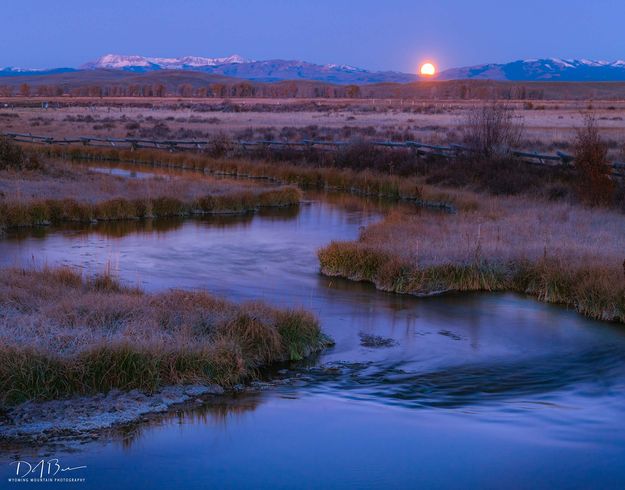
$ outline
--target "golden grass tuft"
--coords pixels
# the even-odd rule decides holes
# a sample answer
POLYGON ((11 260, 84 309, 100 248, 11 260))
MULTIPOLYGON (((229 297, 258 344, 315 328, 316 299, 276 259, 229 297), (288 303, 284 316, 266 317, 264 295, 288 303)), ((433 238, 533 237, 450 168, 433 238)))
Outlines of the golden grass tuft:
POLYGON ((253 374, 257 368, 279 361, 298 360, 322 347, 323 340, 317 320, 311 314, 297 310, 278 310, 261 303, 237 305, 202 292, 173 291, 157 294, 146 294, 136 288, 124 286, 108 274, 95 277, 83 277, 72 269, 60 268, 37 270, 3 269, 0 275, 0 405, 8 405, 31 399, 47 399, 106 391, 112 388, 154 390, 164 385, 182 383, 216 383, 227 387, 241 382, 253 374))
POLYGON ((140 199, 117 198, 93 204, 69 199, 49 200, 37 200, 25 202, 0 201, 0 228, 28 227, 69 222, 89 223, 95 221, 129 220, 151 218, 180 217, 214 214, 240 214, 252 212, 262 207, 281 207, 298 205, 302 197, 301 191, 291 187, 254 192, 246 191, 220 195, 206 195, 187 201, 168 196, 140 199))

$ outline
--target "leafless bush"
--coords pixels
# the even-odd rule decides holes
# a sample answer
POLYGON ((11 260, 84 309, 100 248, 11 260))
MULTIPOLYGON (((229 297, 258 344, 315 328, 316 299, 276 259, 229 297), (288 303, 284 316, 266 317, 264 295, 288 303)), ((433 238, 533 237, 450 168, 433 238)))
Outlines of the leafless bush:
POLYGON ((494 102, 473 108, 467 113, 464 123, 464 142, 478 156, 483 158, 494 159, 508 156, 511 149, 518 146, 522 136, 524 127, 515 115, 514 111, 511 107, 494 102))
POLYGON ((221 158, 225 156, 228 152, 232 145, 232 143, 228 137, 222 133, 220 133, 212 137, 205 151, 209 156, 216 158, 221 158))
POLYGON ((614 183, 610 178, 610 168, 608 164, 608 146, 599 133, 594 115, 589 114, 584 117, 584 126, 578 129, 574 147, 575 165, 577 172, 577 188, 580 199, 588 205, 607 205, 613 203, 615 187, 614 183))
POLYGON ((20 146, 7 138, 0 135, 0 170, 10 169, 15 170, 27 169, 31 170, 43 168, 38 158, 34 156, 26 155, 20 146))
POLYGON ((171 133, 171 128, 165 123, 161 121, 157 121, 151 128, 146 128, 142 127, 139 131, 139 135, 144 138, 162 138, 169 137, 171 133))

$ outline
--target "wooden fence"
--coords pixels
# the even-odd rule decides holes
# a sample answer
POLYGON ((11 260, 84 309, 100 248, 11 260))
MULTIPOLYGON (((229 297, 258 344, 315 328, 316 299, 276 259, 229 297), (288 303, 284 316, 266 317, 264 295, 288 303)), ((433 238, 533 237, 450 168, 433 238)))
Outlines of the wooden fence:
MULTIPOLYGON (((4 132, 4 136, 17 142, 54 145, 69 145, 76 144, 95 147, 111 147, 125 149, 157 149, 169 151, 188 151, 203 150, 209 147, 212 142, 208 140, 158 140, 131 138, 107 138, 91 137, 57 138, 49 136, 40 136, 27 133, 18 133, 4 132)), ((433 145, 412 141, 399 142, 387 141, 371 141, 366 143, 372 146, 393 149, 407 149, 413 152, 416 157, 421 158, 432 157, 449 159, 462 157, 475 151, 467 147, 456 144, 445 146, 433 145)), ((297 142, 290 142, 270 140, 246 141, 231 141, 230 145, 243 151, 252 151, 262 149, 268 150, 286 148, 302 151, 313 148, 323 151, 337 151, 341 148, 349 146, 350 142, 334 141, 304 140, 297 142)), ((559 151, 552 155, 526 151, 511 151, 512 155, 529 164, 548 166, 572 166, 574 162, 574 156, 559 151)), ((613 175, 625 178, 625 162, 612 162, 611 166, 613 175)))

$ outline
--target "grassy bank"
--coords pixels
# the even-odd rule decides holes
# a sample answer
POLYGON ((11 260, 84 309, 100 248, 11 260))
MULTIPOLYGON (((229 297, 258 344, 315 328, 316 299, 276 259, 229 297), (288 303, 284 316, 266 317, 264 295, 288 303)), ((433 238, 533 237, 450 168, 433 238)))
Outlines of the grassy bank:
POLYGON ((423 203, 448 203, 455 197, 448 194, 468 190, 493 195, 528 195, 555 200, 576 200, 576 182, 574 169, 565 167, 533 166, 521 161, 509 158, 469 158, 465 156, 455 159, 418 158, 408 150, 401 152, 363 144, 352 144, 335 151, 324 152, 320 150, 300 151, 279 149, 253 152, 246 155, 223 153, 168 153, 158 150, 132 150, 87 147, 31 146, 32 150, 38 153, 71 160, 118 161, 148 165, 198 170, 203 172, 252 178, 260 178, 297 185, 306 189, 328 189, 398 200, 419 200, 423 203))
POLYGON ((47 162, 38 169, 0 170, 0 228, 22 227, 67 222, 83 222, 172 217, 212 214, 247 213, 262 207, 277 207, 297 205, 301 199, 301 192, 295 187, 275 187, 251 185, 230 181, 219 181, 206 177, 185 178, 181 177, 169 178, 159 177, 136 180, 93 172, 70 165, 56 162, 47 162))
POLYGON ((75 394, 89 394, 117 388, 124 390, 137 389, 150 391, 164 385, 190 383, 215 383, 227 387, 245 380, 258 368, 274 362, 300 359, 321 348, 324 341, 317 320, 307 312, 296 310, 277 310, 259 302, 236 305, 203 292, 172 291, 159 294, 146 294, 137 289, 125 287, 109 276, 86 278, 68 268, 34 271, 11 269, 0 270, 0 404, 7 405, 30 399, 53 399, 75 394))
POLYGON ((172 217, 184 217, 211 214, 237 214, 251 212, 261 207, 276 207, 298 205, 301 199, 301 192, 295 188, 281 188, 257 193, 251 192, 236 192, 225 195, 207 195, 190 200, 184 200, 171 196, 150 197, 131 199, 120 197, 94 203, 69 199, 52 199, 30 200, 26 202, 14 202, 0 201, 0 228, 22 227, 70 222, 85 222, 172 217))
POLYGON ((370 170, 357 170, 301 164, 291 164, 283 162, 272 162, 233 158, 216 158, 200 154, 188 153, 166 153, 155 150, 128 150, 58 147, 36 147, 32 149, 46 156, 74 160, 119 161, 197 170, 209 173, 242 177, 267 179, 287 184, 294 184, 306 189, 328 189, 344 191, 362 195, 386 197, 392 199, 427 199, 423 195, 422 183, 418 178, 386 174, 370 170))
POLYGON ((334 242, 319 251, 320 268, 324 274, 373 283, 380 290, 425 296, 450 291, 513 291, 530 295, 542 301, 566 305, 591 318, 625 323, 625 279, 624 275, 625 243, 625 217, 618 213, 603 209, 586 209, 573 205, 526 201, 520 198, 489 198, 483 200, 478 209, 461 212, 455 215, 392 213, 382 222, 366 228, 358 240, 353 242, 334 242))

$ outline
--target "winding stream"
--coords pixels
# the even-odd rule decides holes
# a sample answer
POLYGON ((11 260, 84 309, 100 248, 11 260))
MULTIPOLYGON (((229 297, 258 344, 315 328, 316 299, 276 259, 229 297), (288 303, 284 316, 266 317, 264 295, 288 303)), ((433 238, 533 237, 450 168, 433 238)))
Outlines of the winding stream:
MULTIPOLYGON (((511 294, 463 294, 422 299, 382 293, 369 286, 320 276, 315 250, 333 239, 356 239, 361 227, 380 217, 379 204, 337 195, 307 194, 310 203, 297 210, 264 211, 255 215, 177 221, 133 222, 19 232, 0 240, 0 266, 72 264, 94 273, 111 266, 126 281, 152 291, 170 288, 202 288, 238 301, 261 299, 279 306, 302 306, 318 314, 324 330, 337 344, 316 359, 295 367, 295 373, 275 372, 278 381, 263 391, 223 397, 198 409, 165 416, 117 438, 85 444, 78 452, 53 454, 68 462, 85 465, 86 488, 447 488, 625 488, 625 328, 584 319, 576 313, 511 294), (371 336, 383 337, 385 346, 369 346, 371 336)), ((31 449, 29 456, 43 457, 49 450, 31 449)), ((9 469, 3 466, 0 475, 5 483, 9 469)), ((24 449, 4 456, 23 456, 24 449)))

